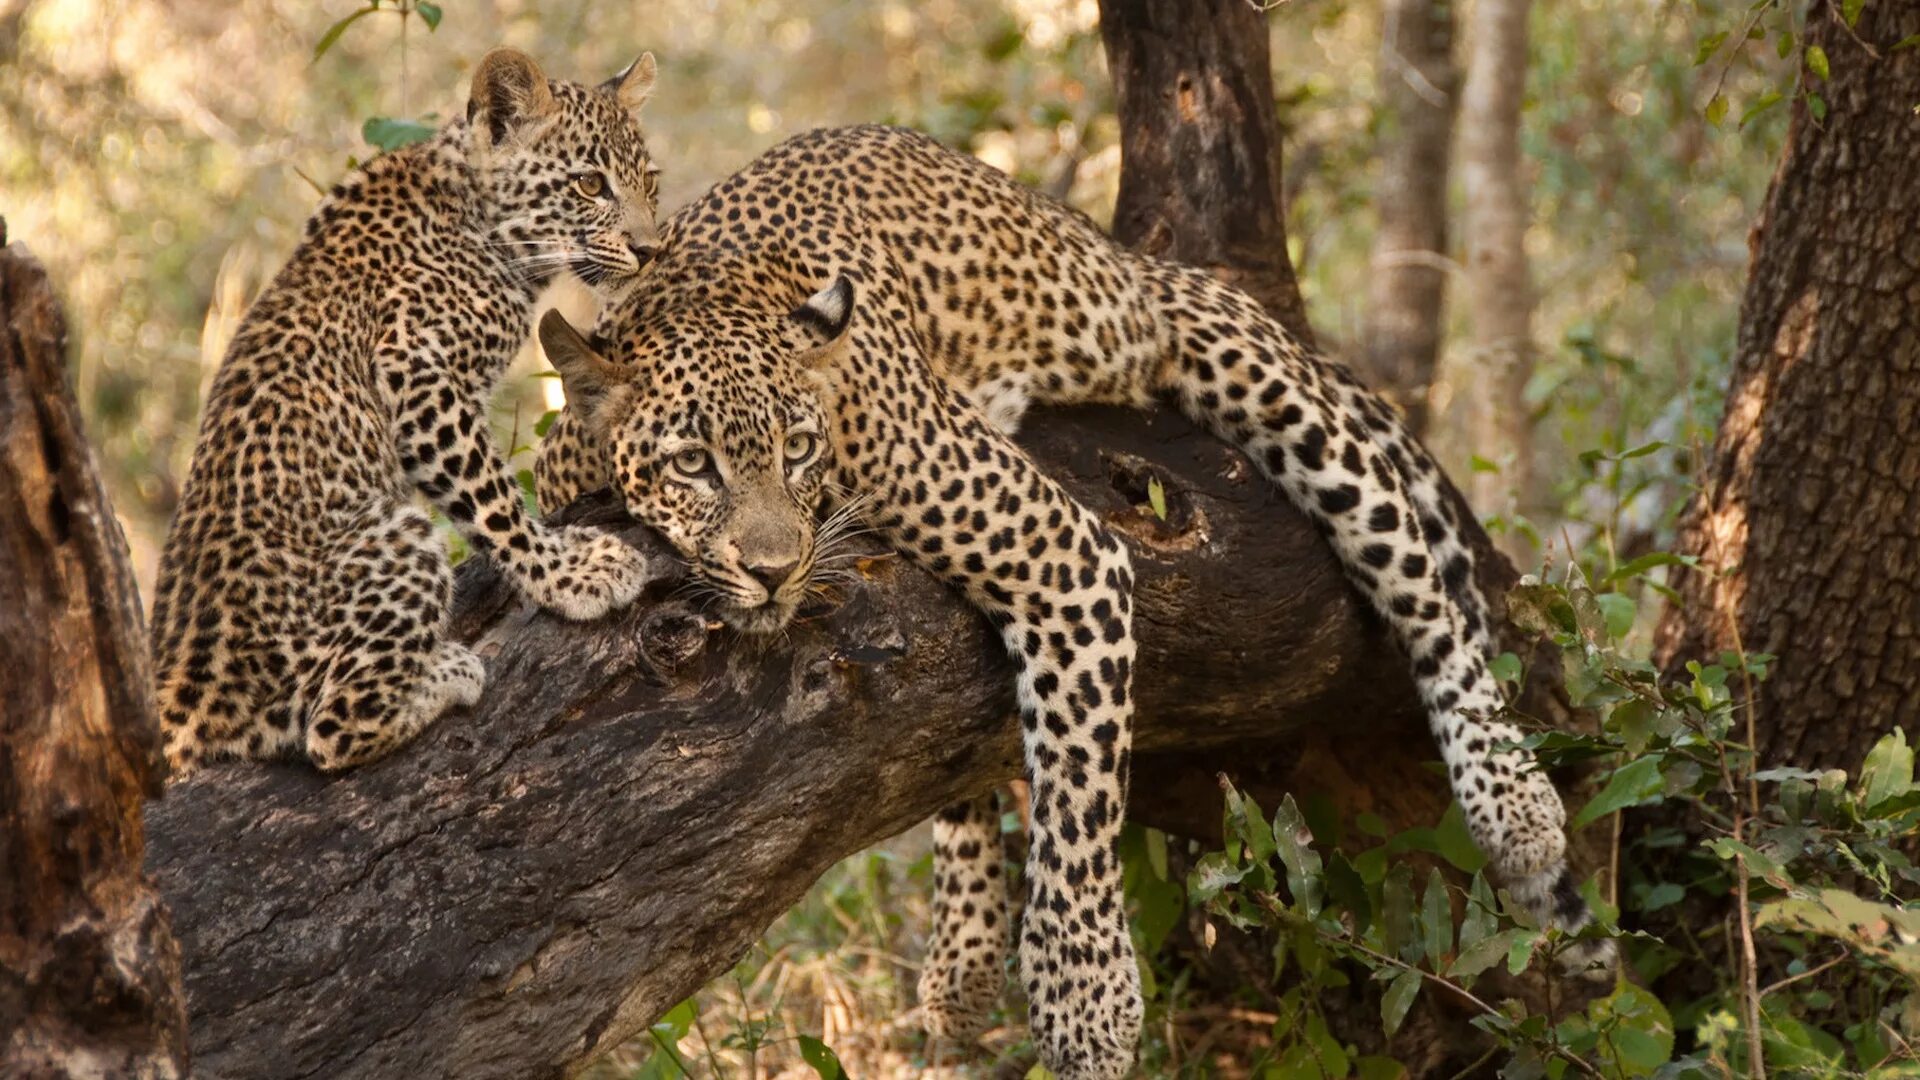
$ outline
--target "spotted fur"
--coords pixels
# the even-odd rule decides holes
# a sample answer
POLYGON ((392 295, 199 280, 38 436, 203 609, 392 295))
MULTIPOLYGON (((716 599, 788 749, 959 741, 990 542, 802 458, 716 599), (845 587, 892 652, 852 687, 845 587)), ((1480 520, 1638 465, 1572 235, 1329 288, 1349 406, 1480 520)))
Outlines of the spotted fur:
MULTIPOLYGON (((1016 661, 1032 813, 1029 897, 1018 940, 1035 1041, 1050 1069, 1066 1078, 1120 1077, 1131 1068, 1142 1010, 1123 909, 1117 844, 1126 793, 1134 647, 1128 550, 1103 523, 1038 471, 1008 436, 1029 403, 1172 404, 1245 451, 1271 481, 1318 523, 1360 590, 1406 650, 1443 757, 1476 839, 1515 894, 1544 919, 1570 928, 1587 920, 1565 866, 1561 799, 1523 754, 1494 748, 1520 732, 1496 718, 1501 703, 1486 667, 1492 646, 1468 551, 1434 463, 1385 404, 1340 367, 1308 352, 1249 297, 1203 272, 1136 255, 1116 245, 1085 218, 916 133, 865 126, 808 133, 779 146, 674 217, 664 258, 644 292, 603 317, 601 349, 555 335, 562 375, 589 393, 550 434, 537 466, 543 507, 610 484, 635 516, 662 530, 719 592, 726 617, 750 630, 784 626, 792 610, 782 599, 815 568, 806 536, 824 494, 852 507, 900 551, 960 589, 994 623, 1016 661), (780 590, 744 584, 756 575, 727 539, 733 492, 751 490, 801 533, 780 590), (790 431, 825 432, 825 444, 800 467, 781 464, 790 431), (696 481, 671 464, 690 448, 715 471, 696 481)), ((1005 946, 984 919, 996 902, 966 903, 986 841, 977 803, 942 815, 939 927, 921 987, 930 1028, 964 1034, 991 1000, 979 990, 1005 946)))
POLYGON ((601 88, 549 80, 526 55, 501 48, 478 66, 466 115, 423 143, 378 157, 343 180, 315 212, 295 253, 247 314, 213 383, 190 476, 163 553, 152 619, 157 695, 167 754, 178 775, 209 759, 303 753, 322 769, 342 769, 374 759, 404 743, 447 708, 474 702, 485 678, 478 656, 444 636, 451 576, 443 546, 414 494, 426 497, 536 602, 574 618, 591 619, 637 595, 644 563, 611 535, 546 529, 526 515, 519 490, 492 441, 486 413, 493 388, 527 335, 537 294, 554 275, 570 269, 609 299, 622 293, 657 249, 656 178, 636 116, 655 79, 650 54, 601 88))

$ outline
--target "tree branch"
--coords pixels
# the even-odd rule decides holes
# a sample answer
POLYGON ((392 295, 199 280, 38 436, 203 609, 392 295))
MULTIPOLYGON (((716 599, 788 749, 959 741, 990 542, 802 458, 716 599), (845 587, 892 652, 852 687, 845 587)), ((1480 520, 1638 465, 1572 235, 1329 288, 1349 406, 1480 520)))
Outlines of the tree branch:
MULTIPOLYGON (((638 527, 626 525, 630 539, 656 556, 663 576, 643 604, 621 617, 581 626, 529 611, 484 563, 461 568, 456 630, 489 660, 490 689, 475 715, 452 714, 397 756, 335 780, 295 765, 214 767, 174 787, 150 812, 150 868, 172 906, 183 951, 201 1077, 560 1077, 632 1034, 728 966, 835 861, 1018 773, 1011 669, 982 619, 934 580, 896 559, 878 558, 838 606, 770 644, 737 640, 676 600, 673 561, 638 527)), ((1217 804, 1196 799, 1191 780, 1229 763, 1285 777, 1308 730, 1364 726, 1367 742, 1426 739, 1403 660, 1359 609, 1333 557, 1306 519, 1271 491, 1235 452, 1172 417, 1094 410, 1032 417, 1027 446, 1071 491, 1135 537, 1140 658, 1133 812, 1152 822, 1218 827, 1217 804), (1140 510, 1149 474, 1166 487, 1168 521, 1140 510)), ((1438 778, 1411 776, 1405 786, 1439 788, 1438 778)), ((603 505, 584 520, 619 519, 603 505)))

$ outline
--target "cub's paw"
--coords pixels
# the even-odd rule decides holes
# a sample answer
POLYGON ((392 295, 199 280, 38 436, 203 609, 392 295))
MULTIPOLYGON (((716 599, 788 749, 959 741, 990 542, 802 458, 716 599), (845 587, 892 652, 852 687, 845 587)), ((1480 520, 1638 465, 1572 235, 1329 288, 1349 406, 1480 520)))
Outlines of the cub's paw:
POLYGON ((559 553, 544 566, 544 576, 529 572, 521 581, 530 598, 542 607, 574 620, 591 620, 628 605, 636 599, 649 578, 649 564, 643 554, 612 535, 588 528, 572 527, 558 531, 559 553))
POLYGON ((482 659, 468 647, 451 642, 443 642, 440 646, 435 661, 428 674, 429 691, 443 703, 442 708, 476 705, 480 698, 487 679, 482 659))

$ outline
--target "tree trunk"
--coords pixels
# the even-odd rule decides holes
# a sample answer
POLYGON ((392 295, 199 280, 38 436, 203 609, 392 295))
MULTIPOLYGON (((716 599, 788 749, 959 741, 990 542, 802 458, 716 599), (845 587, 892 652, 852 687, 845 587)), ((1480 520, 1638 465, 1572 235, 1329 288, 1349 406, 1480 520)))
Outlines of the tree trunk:
POLYGON ((1920 737, 1920 261, 1915 249, 1920 222, 1920 50, 1892 46, 1920 30, 1920 1, 1880 0, 1865 6, 1854 32, 1880 55, 1876 60, 1828 13, 1810 21, 1809 40, 1829 56, 1831 81, 1805 76, 1828 108, 1823 122, 1797 103, 1787 149, 1754 232, 1754 250, 1724 418, 1700 492, 1685 513, 1678 547, 1701 560, 1673 580, 1683 600, 1661 624, 1656 656, 1669 668, 1737 649, 1778 656, 1755 701, 1758 748, 1764 762, 1856 770, 1870 745, 1896 725, 1920 737))
MULTIPOLYGON (((1267 17, 1245 0, 1101 0, 1101 27, 1116 85, 1122 141, 1122 173, 1113 229, 1117 240, 1161 257, 1209 267, 1247 290, 1311 349, 1314 339, 1287 254, 1280 206, 1281 158, 1273 113, 1267 17)), ((1426 766, 1436 752, 1423 729, 1384 739, 1371 725, 1334 725, 1299 732, 1280 755, 1247 754, 1237 747, 1191 752, 1176 750, 1136 755, 1134 791, 1153 790, 1158 813, 1135 813, 1147 822, 1200 838, 1218 837, 1223 801, 1216 777, 1222 772, 1269 809, 1284 795, 1328 798, 1355 853, 1369 840, 1354 826, 1361 814, 1375 814, 1395 830, 1432 824, 1452 801, 1447 785, 1426 766)), ((1208 945, 1170 941, 1222 1002, 1270 983, 1272 944, 1227 932, 1208 945)), ((1461 1018, 1442 1016, 1429 1005, 1395 1038, 1390 1051, 1421 1073, 1447 1073, 1479 1055, 1469 1039, 1455 1038, 1461 1018)), ((1504 647, 1533 658, 1536 673, 1559 670, 1504 624, 1504 595, 1516 573, 1477 524, 1479 518, 1455 490, 1456 510, 1484 572, 1480 583, 1494 604, 1504 647)), ((1383 1050, 1377 985, 1358 981, 1345 995, 1323 994, 1320 1004, 1339 1037, 1372 1053, 1383 1050)), ((1548 676, 1529 685, 1523 705, 1531 714, 1571 724, 1558 681, 1548 676)), ((1445 135, 1441 136, 1439 180, 1423 197, 1444 201, 1445 135)), ((1515 996, 1540 993, 1537 980, 1506 987, 1515 996)), ((1431 32, 1422 53, 1448 50, 1431 32)), ((1396 654, 1389 662, 1397 679, 1406 661, 1396 654)))
POLYGON ((0 247, 0 657, 6 690, 0 694, 0 1076, 30 1080, 91 1077, 164 1078, 186 1075, 188 1064, 179 957, 166 911, 142 871, 143 801, 156 792, 164 772, 151 705, 146 636, 124 541, 80 429, 78 410, 67 381, 66 328, 43 270, 21 247, 0 247))
MULTIPOLYGON (((297 765, 219 765, 175 785, 151 811, 149 863, 177 917, 201 1078, 563 1077, 729 968, 830 864, 1019 773, 1012 672, 986 621, 926 573, 882 557, 833 610, 804 620, 777 647, 736 640, 672 599, 678 564, 637 525, 625 533, 663 569, 647 598, 629 613, 584 626, 528 610, 484 562, 461 567, 454 632, 488 659, 490 687, 477 711, 444 718, 401 754, 333 780, 297 765)), ((1153 824, 1186 828, 1198 763, 1255 762, 1285 774, 1307 761, 1313 731, 1364 728, 1369 737, 1344 768, 1364 777, 1366 749, 1405 744, 1407 762, 1433 756, 1403 658, 1354 594, 1317 531, 1234 451, 1173 416, 1089 410, 1031 416, 1021 441, 1070 492, 1117 525, 1135 549, 1140 649, 1133 815, 1153 824), (1141 509, 1149 476, 1163 483, 1168 522, 1141 509)), ((1415 769, 1375 792, 1386 805, 1445 786, 1415 769)), ((1497 567, 1484 584, 1505 587, 1497 567)))
POLYGON ((1115 86, 1121 132, 1122 170, 1112 229, 1117 240, 1145 253, 1206 268, 1255 297, 1295 336, 1311 347, 1315 341, 1287 250, 1281 181, 1281 154, 1277 136, 1266 14, 1246 0, 1100 0, 1100 28, 1115 86))
POLYGON ((1453 60, 1454 8, 1452 0, 1387 0, 1383 5, 1379 69, 1380 93, 1379 173, 1375 199, 1378 222, 1371 260, 1370 290, 1361 357, 1370 382, 1399 405, 1416 435, 1427 429, 1427 398, 1442 344, 1445 294, 1450 265, 1446 256, 1449 165, 1457 78, 1453 60))
MULTIPOLYGON (((1466 280, 1472 328, 1471 347, 1450 360, 1443 395, 1452 402, 1445 460, 1458 469, 1474 454, 1498 465, 1500 471, 1473 470, 1468 494, 1472 503, 1483 512, 1529 509, 1532 486, 1532 425, 1523 392, 1532 367, 1531 319, 1534 301, 1523 242, 1530 218, 1528 188, 1521 174, 1519 135, 1527 65, 1529 0, 1475 0, 1469 22, 1468 55, 1459 123, 1461 177, 1466 197, 1462 225, 1466 248, 1466 280)), ((1502 546, 1516 558, 1529 554, 1513 533, 1502 546)))

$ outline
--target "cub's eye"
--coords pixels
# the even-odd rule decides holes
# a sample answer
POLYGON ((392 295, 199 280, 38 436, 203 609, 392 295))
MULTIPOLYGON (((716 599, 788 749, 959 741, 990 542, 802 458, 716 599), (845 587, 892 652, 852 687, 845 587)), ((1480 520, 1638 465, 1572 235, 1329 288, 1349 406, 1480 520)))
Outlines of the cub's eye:
POLYGON ((788 436, 783 447, 788 465, 797 465, 812 459, 818 448, 818 437, 811 433, 799 432, 788 436))
POLYGON ((678 473, 687 478, 697 478, 709 470, 711 466, 711 458, 706 450, 695 447, 679 450, 672 458, 672 467, 678 473))
POLYGON ((604 176, 597 172, 579 174, 573 180, 573 190, 584 198, 598 199, 606 192, 606 182, 604 176))

